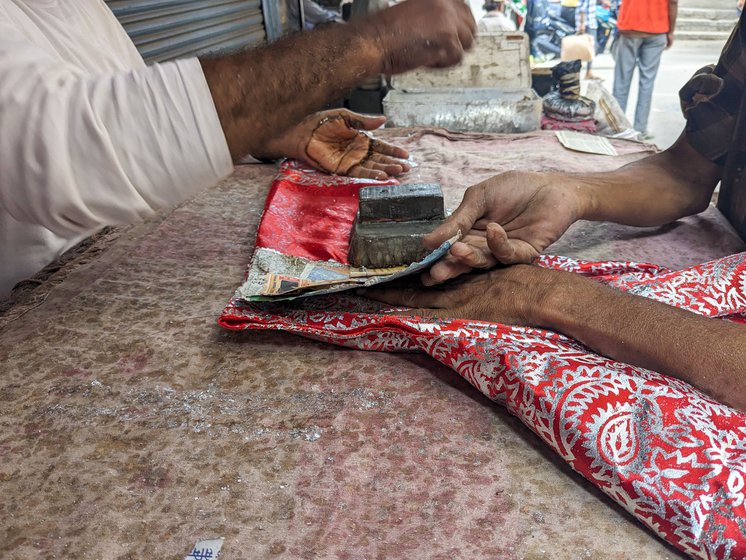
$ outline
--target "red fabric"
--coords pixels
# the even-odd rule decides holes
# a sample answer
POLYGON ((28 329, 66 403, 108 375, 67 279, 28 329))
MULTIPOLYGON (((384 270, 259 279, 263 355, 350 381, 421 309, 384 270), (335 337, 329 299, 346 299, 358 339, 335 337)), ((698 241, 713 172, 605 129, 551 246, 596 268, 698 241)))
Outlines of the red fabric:
POLYGON ((595 121, 591 119, 582 121, 574 122, 561 121, 547 116, 543 113, 541 121, 541 128, 544 130, 567 130, 590 133, 592 134, 597 132, 597 127, 595 121))
POLYGON ((619 30, 635 31, 656 34, 668 33, 670 29, 669 16, 669 0, 624 0, 621 5, 617 26, 619 30))
MULTIPOLYGON (((231 300, 218 322, 227 329, 281 330, 343 346, 366 350, 393 352, 420 350, 453 369, 493 400, 507 407, 570 465, 661 537, 696 558, 746 559, 746 415, 712 400, 683 381, 597 355, 576 341, 554 332, 479 322, 398 317, 384 314, 390 307, 345 294, 271 304, 248 304, 238 299, 231 300)), ((541 257, 538 265, 580 273, 620 289, 711 317, 746 323, 746 252, 674 273, 653 265, 626 263, 584 263, 561 257, 541 257)))
POLYGON ((396 180, 382 181, 353 180, 321 174, 299 166, 296 162, 285 162, 271 187, 265 205, 264 213, 257 233, 256 246, 275 250, 281 253, 321 261, 333 260, 348 265, 349 235, 358 207, 358 190, 367 185, 396 184, 396 180))

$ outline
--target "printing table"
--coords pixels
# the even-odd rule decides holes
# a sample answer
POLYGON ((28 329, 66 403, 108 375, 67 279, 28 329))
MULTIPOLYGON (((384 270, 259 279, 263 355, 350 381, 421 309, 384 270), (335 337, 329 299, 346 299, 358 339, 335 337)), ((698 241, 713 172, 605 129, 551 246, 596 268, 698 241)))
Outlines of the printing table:
MULTIPOLYGON (((67 558, 183 558, 199 538, 226 537, 221 559, 287 558, 526 559, 669 559, 681 557, 562 463, 526 428, 452 372, 424 355, 368 353, 343 349, 281 333, 228 333, 216 327, 217 316, 242 279, 274 165, 239 166, 233 176, 177 208, 112 234, 104 248, 70 263, 0 320, 0 557, 12 559, 67 558)), ((615 140, 619 158, 566 152, 549 133, 503 136, 396 129, 380 134, 408 148, 420 165, 412 175, 442 184, 448 206, 455 208, 466 186, 503 170, 518 169, 608 170, 651 153, 649 146, 615 140)), ((717 210, 713 209, 663 228, 636 229, 606 224, 579 223, 548 252, 584 258, 646 261, 679 268, 743 250, 743 244, 717 210)))

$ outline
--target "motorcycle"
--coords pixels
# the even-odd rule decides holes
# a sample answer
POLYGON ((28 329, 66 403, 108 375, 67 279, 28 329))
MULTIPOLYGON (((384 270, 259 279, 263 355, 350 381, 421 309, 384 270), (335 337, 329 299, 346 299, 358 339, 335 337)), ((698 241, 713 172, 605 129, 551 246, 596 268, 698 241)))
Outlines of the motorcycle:
POLYGON ((575 34, 575 29, 560 17, 560 4, 551 4, 546 0, 528 0, 525 27, 525 31, 529 35, 531 54, 537 60, 550 60, 560 57, 562 38, 575 34))
POLYGON ((618 33, 617 26, 618 2, 612 2, 605 0, 597 5, 596 11, 597 25, 597 35, 596 40, 597 54, 603 53, 610 41, 613 43, 618 33))
POLYGON ((513 19, 518 29, 521 29, 526 18, 526 6, 522 0, 505 0, 506 14, 513 19))

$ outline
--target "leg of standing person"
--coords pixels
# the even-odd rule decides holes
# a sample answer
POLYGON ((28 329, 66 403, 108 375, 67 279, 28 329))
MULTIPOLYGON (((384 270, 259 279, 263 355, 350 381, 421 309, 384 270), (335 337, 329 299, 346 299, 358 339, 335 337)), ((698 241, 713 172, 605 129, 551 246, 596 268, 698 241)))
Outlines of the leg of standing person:
POLYGON ((597 44, 596 43, 596 28, 588 29, 588 34, 592 40, 594 57, 587 63, 586 75, 585 78, 592 80, 602 80, 594 74, 592 70, 593 62, 595 57, 597 44))
POLYGON ((639 87, 638 100, 635 114, 634 129, 644 134, 647 132, 648 120, 651 108, 654 85, 661 59, 662 54, 666 47, 667 41, 665 33, 643 38, 642 43, 638 52, 639 66, 639 87))
POLYGON ((613 95, 619 104, 622 110, 626 111, 629 94, 637 58, 637 52, 641 39, 629 37, 621 33, 617 38, 615 71, 614 76, 613 95))

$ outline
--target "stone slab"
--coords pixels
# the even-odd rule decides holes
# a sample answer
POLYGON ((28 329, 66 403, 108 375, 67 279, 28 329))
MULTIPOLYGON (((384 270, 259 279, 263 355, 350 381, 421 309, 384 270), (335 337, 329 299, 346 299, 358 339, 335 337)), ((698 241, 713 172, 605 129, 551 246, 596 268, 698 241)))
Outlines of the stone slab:
POLYGON ((442 89, 467 88, 492 88, 507 91, 530 89, 531 85, 531 73, 529 59, 529 45, 528 36, 521 32, 479 34, 474 47, 465 53, 462 63, 454 67, 446 69, 420 69, 394 77, 391 82, 396 89, 409 92, 418 92, 442 89))

